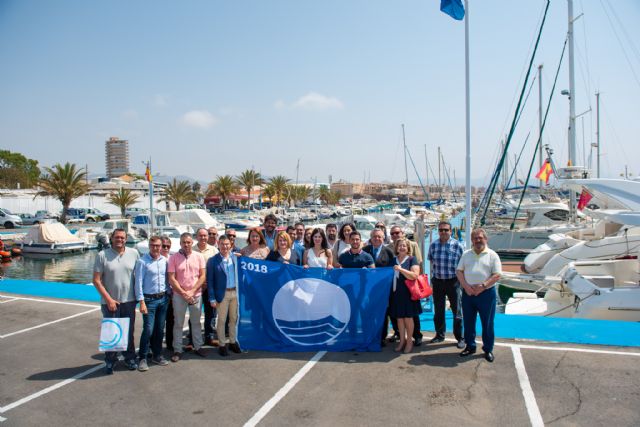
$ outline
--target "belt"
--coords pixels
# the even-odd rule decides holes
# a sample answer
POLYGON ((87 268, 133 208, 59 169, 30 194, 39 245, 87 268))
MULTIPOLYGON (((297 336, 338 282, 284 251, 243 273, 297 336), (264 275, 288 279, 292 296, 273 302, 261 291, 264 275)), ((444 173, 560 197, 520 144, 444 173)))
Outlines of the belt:
POLYGON ((164 295, 167 293, 165 292, 160 292, 162 293, 150 294, 143 294, 144 298, 147 299, 158 299, 164 297, 164 295))

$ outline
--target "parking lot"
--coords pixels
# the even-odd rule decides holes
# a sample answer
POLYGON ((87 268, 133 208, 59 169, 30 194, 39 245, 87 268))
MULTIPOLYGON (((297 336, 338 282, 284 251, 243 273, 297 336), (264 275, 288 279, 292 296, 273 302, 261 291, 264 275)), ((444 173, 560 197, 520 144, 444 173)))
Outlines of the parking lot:
POLYGON ((3 425, 86 425, 92 423, 104 425, 192 424, 206 422, 222 425, 449 425, 458 423, 464 425, 640 425, 640 376, 639 349, 596 346, 574 346, 536 342, 499 341, 495 347, 495 363, 489 363, 480 355, 461 359, 453 342, 421 346, 408 355, 394 353, 390 345, 378 353, 283 353, 249 352, 222 359, 212 347, 205 359, 188 354, 180 362, 163 367, 151 365, 148 372, 128 371, 121 365, 111 377, 103 374, 102 355, 97 350, 101 315, 98 304, 16 295, 3 292, 0 296, 0 419, 3 425))

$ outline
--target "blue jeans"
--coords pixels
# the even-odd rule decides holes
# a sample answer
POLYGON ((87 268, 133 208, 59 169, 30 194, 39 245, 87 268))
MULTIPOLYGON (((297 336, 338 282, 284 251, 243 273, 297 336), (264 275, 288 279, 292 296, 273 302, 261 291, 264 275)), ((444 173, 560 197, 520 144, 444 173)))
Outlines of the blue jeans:
POLYGON ((158 357, 161 355, 164 330, 168 304, 168 297, 165 293, 163 297, 155 299, 150 299, 144 298, 148 313, 143 315, 143 328, 140 340, 139 354, 140 359, 147 358, 150 345, 153 357, 158 357))
MULTIPOLYGON (((126 361, 135 360, 134 330, 136 313, 135 309, 138 301, 132 301, 130 302, 123 302, 117 305, 116 310, 113 312, 109 311, 106 304, 101 304, 101 310, 104 318, 129 318, 130 322, 128 337, 128 346, 126 351, 122 352, 122 353, 126 361)), ((117 360, 117 352, 105 352, 105 362, 110 363, 115 363, 117 360)))
POLYGON ((463 290, 462 301, 464 332, 464 336, 467 347, 475 350, 476 346, 475 338, 476 336, 476 320, 478 313, 480 316, 482 331, 483 346, 482 348, 484 352, 492 352, 493 350, 495 337, 494 332, 494 324, 497 296, 495 287, 492 287, 475 296, 469 296, 463 290))

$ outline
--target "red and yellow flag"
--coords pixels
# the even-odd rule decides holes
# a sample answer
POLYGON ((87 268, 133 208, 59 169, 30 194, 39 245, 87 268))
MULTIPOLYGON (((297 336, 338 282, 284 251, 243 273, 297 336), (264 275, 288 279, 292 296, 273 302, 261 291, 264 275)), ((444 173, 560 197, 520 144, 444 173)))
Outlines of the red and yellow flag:
POLYGON ((594 196, 590 193, 584 188, 583 188, 581 193, 580 196, 579 201, 577 205, 577 209, 579 210, 583 210, 587 205, 593 197, 594 196))
POLYGON ((536 178, 540 179, 545 181, 545 184, 548 184, 549 180, 551 174, 553 174, 553 170, 549 161, 547 160, 546 160, 539 172, 536 174, 536 178))
POLYGON ((152 177, 151 172, 149 166, 147 166, 146 169, 145 173, 145 177, 148 182, 150 182, 152 181, 152 177))

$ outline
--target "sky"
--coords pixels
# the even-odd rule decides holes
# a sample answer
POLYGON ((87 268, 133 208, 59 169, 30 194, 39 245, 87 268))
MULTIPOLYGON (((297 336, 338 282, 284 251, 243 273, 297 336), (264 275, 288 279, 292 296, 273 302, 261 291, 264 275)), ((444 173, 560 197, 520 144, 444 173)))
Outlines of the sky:
MULTIPOLYGON (((299 160, 298 181, 404 181, 405 175, 402 145, 404 124, 406 145, 422 181, 433 183, 437 168, 437 151, 440 146, 446 167, 459 185, 465 179, 465 118, 464 25, 439 11, 439 0, 320 0, 168 1, 0 0, 0 148, 20 152, 46 166, 69 161, 88 168, 90 173, 105 173, 104 142, 113 135, 129 141, 131 172, 144 173, 143 161, 151 159, 154 174, 188 176, 207 182, 226 174, 236 175, 251 167, 268 177, 281 174, 295 180, 299 160)), ((636 0, 574 0, 575 25, 576 114, 582 114, 577 120, 578 163, 596 164, 589 145, 596 141, 596 91, 600 91, 601 169, 602 177, 618 177, 626 168, 634 176, 639 174, 640 96, 640 3, 636 0)), ((501 141, 508 133, 546 1, 470 0, 469 11, 472 181, 486 184, 495 166, 501 141)), ((542 64, 542 97, 546 108, 567 29, 567 1, 552 0, 529 84, 534 83, 511 143, 510 160, 524 148, 518 173, 521 178, 528 168, 538 136, 538 96, 537 65, 542 64)), ((543 142, 553 148, 556 163, 567 164, 568 99, 559 92, 569 87, 566 57, 550 109, 543 142)), ((409 160, 409 181, 418 180, 409 160)))

